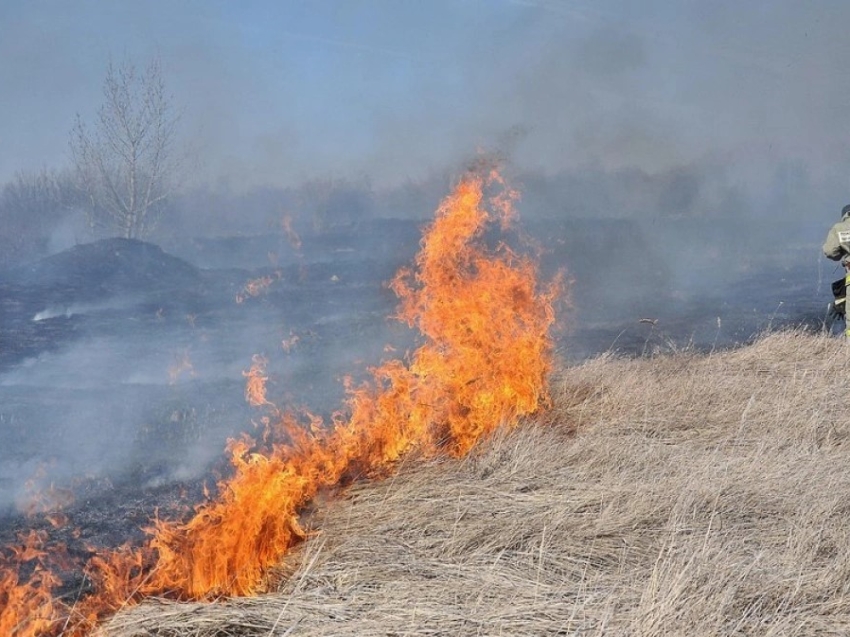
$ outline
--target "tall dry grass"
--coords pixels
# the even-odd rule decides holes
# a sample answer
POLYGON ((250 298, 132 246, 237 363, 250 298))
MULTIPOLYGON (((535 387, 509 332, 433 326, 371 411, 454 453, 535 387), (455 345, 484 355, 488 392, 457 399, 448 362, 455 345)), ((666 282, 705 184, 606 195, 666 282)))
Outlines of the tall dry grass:
POLYGON ((771 635, 850 635, 850 347, 841 340, 793 331, 765 336, 750 347, 705 355, 688 352, 631 360, 606 356, 563 371, 556 380, 553 412, 513 433, 499 435, 463 461, 408 463, 392 481, 358 486, 318 507, 310 520, 317 533, 280 568, 288 575, 277 590, 261 597, 201 605, 151 601, 116 616, 101 632, 110 637, 162 636, 403 635, 771 635))

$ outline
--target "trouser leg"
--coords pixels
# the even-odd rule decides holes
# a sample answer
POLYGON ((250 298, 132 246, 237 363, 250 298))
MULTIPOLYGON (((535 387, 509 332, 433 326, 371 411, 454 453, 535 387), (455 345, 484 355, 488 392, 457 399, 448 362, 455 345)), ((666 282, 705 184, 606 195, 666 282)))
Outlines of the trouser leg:
POLYGON ((850 269, 846 269, 845 274, 845 281, 844 279, 845 287, 845 311, 844 315, 845 321, 845 338, 850 340, 850 316, 848 316, 848 310, 847 305, 850 301, 847 295, 850 290, 850 269))

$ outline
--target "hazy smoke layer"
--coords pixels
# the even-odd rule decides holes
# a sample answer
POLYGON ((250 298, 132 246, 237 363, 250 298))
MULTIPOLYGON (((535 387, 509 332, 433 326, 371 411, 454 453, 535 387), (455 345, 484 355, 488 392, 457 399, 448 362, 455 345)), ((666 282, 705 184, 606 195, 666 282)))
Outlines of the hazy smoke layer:
POLYGON ((710 347, 742 342, 764 327, 799 322, 816 325, 838 272, 820 256, 818 243, 849 198, 850 132, 844 124, 850 86, 841 80, 850 63, 850 45, 843 32, 850 5, 820 2, 563 2, 556 0, 402 3, 374 0, 354 6, 324 1, 230 6, 207 3, 4 2, 0 8, 0 60, 0 87, 0 147, 0 325, 0 509, 26 498, 26 481, 33 476, 38 486, 83 476, 150 483, 203 475, 230 434, 253 427, 242 397, 242 374, 256 353, 268 357, 272 388, 288 400, 323 411, 338 404, 342 376, 378 362, 391 342, 399 355, 410 343, 410 334, 386 321, 395 301, 382 284, 415 255, 421 230, 456 178, 484 152, 502 159, 522 196, 520 230, 510 237, 538 252, 546 276, 564 267, 573 284, 559 351, 567 361, 615 348, 635 355, 675 342, 710 347), (185 179, 149 240, 165 252, 109 243, 88 262, 74 248, 111 235, 91 233, 73 177, 67 139, 77 113, 86 122, 96 117, 107 60, 126 56, 141 63, 159 56, 174 103, 182 112, 178 142, 185 179), (250 281, 266 281, 255 296, 250 281))

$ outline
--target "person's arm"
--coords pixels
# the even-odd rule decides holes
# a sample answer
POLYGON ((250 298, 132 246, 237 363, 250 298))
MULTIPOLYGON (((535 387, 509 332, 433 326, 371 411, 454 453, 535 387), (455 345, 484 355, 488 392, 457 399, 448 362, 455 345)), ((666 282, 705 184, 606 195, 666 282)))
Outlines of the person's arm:
POLYGON ((822 249, 825 256, 832 260, 840 260, 844 252, 838 237, 838 232, 835 225, 828 231, 828 233, 822 249))

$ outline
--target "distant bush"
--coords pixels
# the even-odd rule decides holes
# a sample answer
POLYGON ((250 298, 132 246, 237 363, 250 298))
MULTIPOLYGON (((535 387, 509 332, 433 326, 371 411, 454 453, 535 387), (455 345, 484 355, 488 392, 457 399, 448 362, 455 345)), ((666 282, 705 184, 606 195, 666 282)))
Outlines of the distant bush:
POLYGON ((72 179, 68 173, 43 169, 37 173, 19 173, 14 179, 3 186, 0 194, 0 267, 7 267, 14 264, 43 256, 49 252, 56 239, 56 232, 63 228, 71 228, 74 217, 78 216, 81 203, 81 195, 74 187, 72 179))

